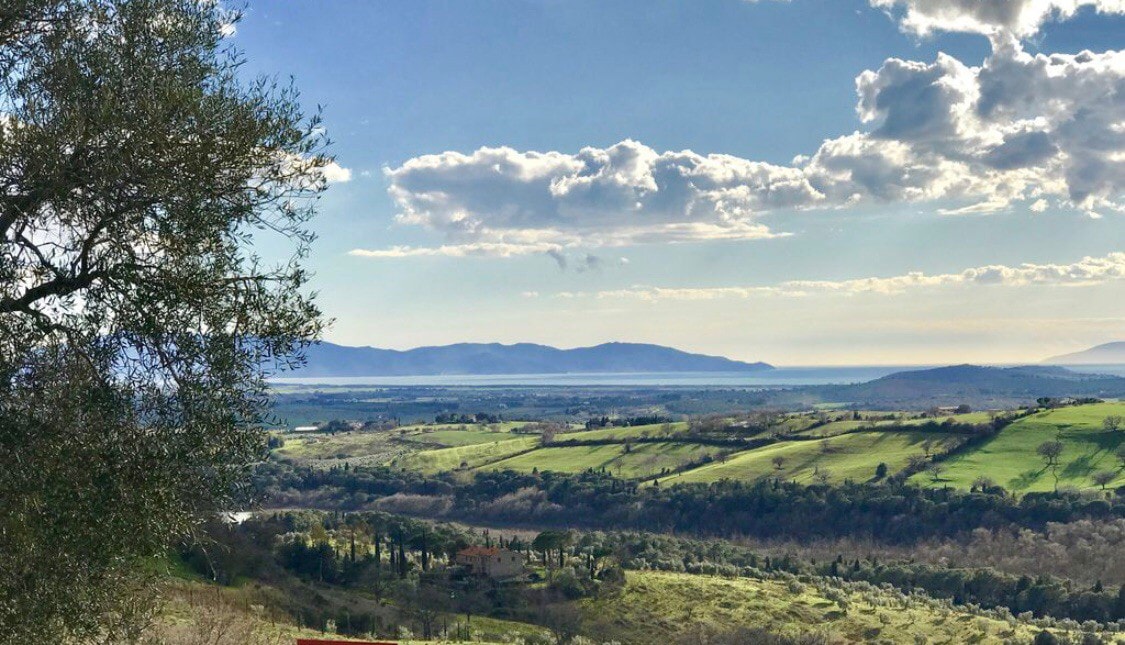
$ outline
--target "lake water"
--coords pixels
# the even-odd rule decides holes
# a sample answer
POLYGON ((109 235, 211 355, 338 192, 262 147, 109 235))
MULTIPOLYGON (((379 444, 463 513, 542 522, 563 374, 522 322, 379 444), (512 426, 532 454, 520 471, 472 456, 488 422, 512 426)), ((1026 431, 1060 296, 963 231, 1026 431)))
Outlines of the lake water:
MULTIPOLYGON (((654 386, 743 387, 842 384, 865 382, 897 372, 930 368, 935 366, 858 366, 782 367, 759 373, 591 373, 569 374, 470 375, 280 378, 274 381, 279 384, 345 386, 539 386, 654 386)), ((1070 368, 1077 371, 1125 376, 1125 365, 1106 366, 1078 366, 1070 368)))

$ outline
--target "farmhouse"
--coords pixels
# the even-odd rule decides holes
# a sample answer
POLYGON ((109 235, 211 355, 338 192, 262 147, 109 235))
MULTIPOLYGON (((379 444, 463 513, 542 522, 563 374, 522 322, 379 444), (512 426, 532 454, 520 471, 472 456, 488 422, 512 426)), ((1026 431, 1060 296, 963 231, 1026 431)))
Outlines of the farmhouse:
POLYGON ((521 575, 524 570, 524 558, 520 553, 506 549, 498 548, 488 548, 477 546, 471 546, 457 553, 455 560, 456 564, 467 567, 472 575, 481 575, 496 579, 510 578, 521 575))

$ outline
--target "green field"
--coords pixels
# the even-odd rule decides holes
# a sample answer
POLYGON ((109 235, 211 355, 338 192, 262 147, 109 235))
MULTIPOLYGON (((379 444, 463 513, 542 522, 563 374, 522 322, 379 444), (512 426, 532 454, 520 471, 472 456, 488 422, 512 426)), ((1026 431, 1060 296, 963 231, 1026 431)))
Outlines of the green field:
POLYGON ((510 431, 527 424, 522 422, 504 422, 506 423, 481 426, 447 425, 414 427, 405 434, 401 435, 401 440, 427 445, 435 445, 445 447, 452 447, 488 443, 520 437, 510 431))
POLYGON ((496 470, 508 469, 527 473, 533 470, 576 473, 591 469, 599 470, 603 468, 613 475, 624 478, 642 478, 658 475, 665 468, 670 470, 705 457, 716 455, 723 450, 717 447, 698 444, 663 442, 634 444, 627 453, 624 444, 608 444, 562 447, 546 447, 487 465, 485 469, 496 470))
POLYGON ((379 464, 417 448, 394 441, 397 435, 392 431, 358 432, 331 434, 312 433, 299 435, 289 434, 282 435, 285 444, 275 451, 278 455, 291 459, 306 461, 332 461, 351 460, 358 464, 379 464))
POLYGON ((1112 471, 1118 475, 1108 486, 1114 487, 1125 485, 1125 475, 1115 454, 1119 446, 1125 444, 1125 429, 1114 433, 1106 432, 1101 425, 1105 417, 1111 415, 1125 415, 1125 403, 1116 402, 1059 408, 1038 413, 1012 423, 994 438, 970 451, 943 462, 946 469, 935 483, 927 473, 916 475, 911 481, 928 486, 953 486, 967 490, 978 477, 985 476, 1006 489, 1017 492, 1051 491, 1055 486, 1055 476, 1035 450, 1041 443, 1057 440, 1064 445, 1057 469, 1059 487, 1098 488, 1091 477, 1098 471, 1112 471))
MULTIPOLYGON (((161 594, 164 601, 160 611, 145 629, 143 643, 161 643, 167 645, 211 644, 216 645, 265 645, 292 644, 297 638, 322 639, 344 642, 371 642, 371 638, 355 638, 298 627, 293 617, 268 604, 283 596, 280 590, 257 584, 240 587, 223 587, 196 581, 168 580, 162 585, 161 594)), ((548 635, 547 629, 532 624, 481 616, 473 616, 465 631, 476 632, 472 641, 450 640, 430 641, 414 639, 394 640, 403 645, 433 645, 470 642, 480 644, 511 642, 514 636, 537 637, 541 643, 548 635)), ((375 601, 364 596, 353 597, 355 603, 371 611, 384 611, 389 617, 394 615, 392 607, 370 608, 375 601)), ((444 614, 440 623, 452 630, 466 619, 462 614, 444 614)), ((341 594, 332 589, 326 593, 341 594)))
POLYGON ((937 417, 928 417, 902 418, 894 420, 878 419, 854 419, 848 418, 830 422, 824 425, 800 430, 796 433, 807 436, 830 437, 860 429, 899 426, 917 426, 933 422, 942 423, 951 420, 956 423, 975 424, 984 424, 991 421, 991 412, 972 412, 970 413, 937 417))
MULTIPOLYGON (((511 432, 528 422, 505 422, 485 425, 445 424, 417 425, 381 430, 362 430, 334 433, 281 433, 277 435, 284 440, 284 445, 274 451, 279 456, 324 467, 336 466, 346 462, 352 465, 380 465, 399 460, 413 453, 490 444, 507 441, 521 441, 525 444, 536 436, 516 434, 511 432)), ((484 453, 495 453, 490 448, 484 453)), ((421 460, 427 462, 428 456, 421 460)))
POLYGON ((826 473, 830 482, 837 483, 849 480, 860 482, 871 480, 879 463, 886 463, 891 474, 905 467, 911 455, 924 455, 927 442, 931 443, 932 451, 937 452, 962 439, 958 436, 909 431, 872 431, 855 433, 819 440, 782 442, 733 455, 723 462, 711 464, 660 480, 662 484, 688 483, 708 483, 725 479, 749 481, 775 477, 806 483, 814 483, 816 473, 826 473), (780 470, 773 462, 778 456, 783 460, 780 470))
POLYGON ((878 589, 860 592, 853 588, 776 580, 734 579, 677 573, 629 571, 622 595, 582 602, 584 612, 597 633, 623 642, 640 643, 710 642, 711 635, 728 633, 738 627, 761 628, 773 633, 795 636, 817 632, 827 638, 821 642, 938 643, 978 643, 1029 642, 1038 630, 1026 624, 976 616, 959 609, 950 609, 925 600, 905 598, 897 592, 878 589), (922 642, 914 637, 924 634, 922 642))
POLYGON ((834 421, 824 425, 800 430, 796 433, 804 436, 821 437, 831 437, 863 428, 872 426, 872 422, 865 420, 855 420, 849 419, 847 420, 834 421))
POLYGON ((672 436, 683 433, 687 430, 688 424, 683 422, 677 423, 608 428, 560 434, 556 436, 556 441, 621 441, 638 438, 672 436))
POLYGON ((511 437, 498 441, 416 452, 404 455, 389 462, 392 466, 429 474, 458 469, 463 465, 467 468, 475 468, 532 449, 538 445, 541 439, 537 436, 510 435, 511 437))
POLYGON ((982 424, 989 423, 992 417, 992 413, 985 411, 967 413, 933 418, 928 417, 922 418, 905 419, 901 421, 901 425, 920 425, 931 422, 943 423, 947 421, 952 421, 956 423, 969 424, 982 424))

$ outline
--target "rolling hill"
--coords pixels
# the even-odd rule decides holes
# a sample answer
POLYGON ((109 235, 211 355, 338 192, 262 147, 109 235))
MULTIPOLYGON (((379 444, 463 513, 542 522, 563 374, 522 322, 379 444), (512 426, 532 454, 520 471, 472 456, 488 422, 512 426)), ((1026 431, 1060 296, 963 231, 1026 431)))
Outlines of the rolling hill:
POLYGON ((1027 366, 1004 368, 969 365, 958 365, 930 369, 899 372, 865 383, 843 386, 828 386, 817 389, 827 400, 857 402, 884 407, 918 408, 933 405, 949 405, 968 403, 976 407, 1003 407, 1031 402, 1040 397, 1119 397, 1125 395, 1125 378, 1103 375, 1079 373, 1057 366, 1027 366))
POLYGON ((1093 347, 1082 351, 1053 357, 1045 360, 1043 363, 1057 365, 1110 365, 1125 364, 1125 342, 1112 342, 1093 347))
POLYGON ((468 343, 400 350, 345 346, 324 342, 309 348, 307 365, 285 376, 309 377, 425 376, 432 375, 562 374, 571 373, 742 372, 757 372, 774 369, 766 363, 747 363, 720 357, 694 354, 659 345, 626 343, 607 343, 591 347, 564 349, 529 343, 509 345, 468 343))

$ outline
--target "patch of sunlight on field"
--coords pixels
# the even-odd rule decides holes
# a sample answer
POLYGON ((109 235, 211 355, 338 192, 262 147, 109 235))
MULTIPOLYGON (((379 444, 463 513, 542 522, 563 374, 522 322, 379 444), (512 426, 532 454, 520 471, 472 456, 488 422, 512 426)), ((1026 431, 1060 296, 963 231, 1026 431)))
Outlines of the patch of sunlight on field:
POLYGON ((612 444, 542 448, 487 465, 483 469, 494 470, 513 470, 521 472, 546 471, 577 473, 590 469, 599 470, 605 468, 609 473, 622 478, 639 478, 659 475, 663 469, 674 469, 686 464, 719 454, 723 449, 718 447, 700 444, 661 442, 633 444, 628 453, 624 444, 612 444))
POLYGON ((674 422, 676 423, 643 425, 639 426, 608 428, 560 434, 556 436, 556 441, 622 441, 629 439, 648 437, 658 438, 665 436, 672 436, 686 432, 688 424, 684 422, 674 422))
POLYGON ((967 490, 977 478, 982 476, 1011 491, 1020 492, 1052 491, 1055 487, 1055 476, 1035 450, 1045 442, 1058 440, 1064 445, 1057 470, 1059 487, 1073 487, 1081 489, 1096 489, 1092 476, 1099 471, 1111 471, 1117 475, 1107 486, 1111 488, 1125 485, 1125 474, 1115 453, 1125 442, 1125 429, 1115 432, 1106 432, 1102 426, 1103 420, 1110 415, 1125 415, 1125 402, 1109 402, 1100 404, 1073 406, 1044 411, 1016 421, 1005 428, 995 437, 963 454, 957 455, 944 462, 946 469, 935 483, 928 474, 921 473, 912 478, 912 482, 927 486, 950 486, 967 490))
POLYGON ((390 466, 430 474, 463 468, 475 468, 535 448, 540 442, 539 436, 525 436, 513 435, 512 438, 485 443, 416 452, 399 457, 391 461, 390 466))
POLYGON ((828 642, 857 642, 914 643, 916 634, 925 634, 932 643, 973 643, 1028 642, 1040 630, 1025 624, 981 617, 928 600, 904 597, 896 592, 873 588, 861 592, 855 587, 835 587, 826 581, 805 583, 658 572, 628 571, 624 593, 611 598, 583 601, 582 605, 589 620, 601 626, 599 630, 609 638, 638 643, 706 642, 709 634, 729 633, 737 627, 758 628, 793 637, 816 632, 828 637, 828 642))
POLYGON ((847 480, 862 482, 873 479, 878 463, 886 463, 889 475, 904 468, 912 455, 925 455, 928 443, 931 451, 939 451, 955 442, 963 440, 962 436, 914 431, 856 432, 856 433, 816 440, 786 441, 735 454, 724 461, 714 463, 663 479, 660 484, 693 483, 708 483, 725 479, 751 481, 774 477, 806 483, 815 482, 818 473, 825 473, 829 482, 838 483, 847 480), (775 462, 775 458, 781 458, 780 469, 775 462))
MULTIPOLYGON (((268 587, 243 588, 223 587, 196 582, 169 581, 163 589, 164 606, 144 635, 149 642, 174 645, 290 645, 300 638, 354 641, 389 640, 373 635, 361 638, 345 636, 298 627, 291 616, 267 604, 267 599, 279 600, 278 591, 268 587)), ((465 625, 464 616, 450 614, 438 623, 449 627, 451 639, 459 626, 472 640, 441 639, 428 641, 413 639, 389 639, 404 645, 431 643, 490 643, 513 642, 514 638, 533 635, 542 638, 548 633, 544 628, 531 624, 474 615, 470 624, 465 625)), ((384 607, 386 613, 394 612, 392 607, 384 607)))

